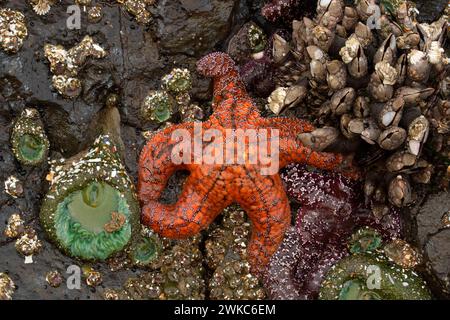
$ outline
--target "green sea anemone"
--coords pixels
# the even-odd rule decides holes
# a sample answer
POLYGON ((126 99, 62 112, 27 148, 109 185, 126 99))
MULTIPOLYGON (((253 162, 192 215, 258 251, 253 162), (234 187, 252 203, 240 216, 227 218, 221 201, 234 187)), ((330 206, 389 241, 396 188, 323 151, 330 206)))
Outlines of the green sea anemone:
POLYGON ((169 91, 176 94, 188 92, 192 87, 192 82, 191 75, 188 69, 174 68, 169 74, 165 75, 162 79, 163 87, 169 91))
POLYGON ((352 235, 350 240, 348 244, 349 250, 352 253, 361 253, 366 252, 373 251, 377 249, 381 246, 382 242, 382 238, 380 234, 375 230, 369 227, 365 227, 358 230, 352 235))
POLYGON ((381 300, 426 300, 431 299, 431 295, 424 282, 416 273, 392 263, 382 254, 358 253, 342 259, 336 265, 331 268, 322 284, 319 296, 321 300, 366 300, 370 299, 381 300))
POLYGON ((55 163, 49 175, 51 182, 51 187, 43 202, 40 215, 41 222, 49 236, 61 250, 73 257, 91 261, 104 260, 126 248, 139 228, 139 209, 133 185, 118 155, 117 149, 108 135, 100 135, 89 151, 71 161, 70 159, 62 163, 55 163))
POLYGON ((45 133, 38 111, 35 109, 27 108, 22 113, 15 123, 12 131, 11 138, 12 151, 19 162, 24 165, 32 166, 36 166, 42 163, 47 157, 49 146, 49 142, 45 133))
POLYGON ((141 112, 144 119, 148 121, 153 121, 164 122, 168 120, 171 116, 174 103, 173 99, 166 91, 159 90, 155 91, 151 91, 145 99, 141 109, 141 112))
POLYGON ((159 237, 155 234, 148 237, 143 237, 136 242, 133 246, 130 251, 130 257, 133 263, 137 266, 142 267, 146 267, 148 266, 153 267, 157 267, 162 250, 162 245, 159 237))
POLYGON ((254 24, 251 24, 248 30, 248 39, 253 53, 257 53, 263 51, 265 48, 267 44, 267 37, 262 29, 258 26, 254 24))

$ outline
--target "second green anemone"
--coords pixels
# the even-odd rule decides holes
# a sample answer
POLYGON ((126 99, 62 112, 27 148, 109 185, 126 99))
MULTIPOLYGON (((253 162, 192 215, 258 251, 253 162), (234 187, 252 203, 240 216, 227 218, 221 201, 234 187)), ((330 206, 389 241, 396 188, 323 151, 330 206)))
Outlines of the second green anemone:
POLYGON ((22 113, 15 123, 12 131, 11 138, 12 149, 14 154, 18 161, 24 165, 28 165, 33 166, 41 164, 46 159, 49 148, 49 142, 45 133, 41 119, 37 110, 31 108, 27 108, 22 113))

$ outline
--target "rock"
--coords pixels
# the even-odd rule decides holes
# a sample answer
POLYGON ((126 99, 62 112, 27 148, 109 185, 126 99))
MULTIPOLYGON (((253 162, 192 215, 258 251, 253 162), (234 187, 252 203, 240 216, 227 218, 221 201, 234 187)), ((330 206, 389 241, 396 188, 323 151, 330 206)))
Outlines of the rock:
POLYGON ((198 56, 205 53, 221 41, 225 39, 229 31, 233 8, 238 1, 236 0, 178 0, 174 1, 160 1, 158 6, 159 10, 159 17, 157 20, 157 35, 161 42, 161 47, 171 54, 177 53, 181 53, 198 56))
POLYGON ((448 0, 416 0, 415 2, 418 10, 419 10, 418 20, 421 22, 431 22, 437 20, 442 13, 445 8, 448 4, 448 0))
POLYGON ((450 298, 450 229, 443 228, 442 218, 444 214, 450 210, 450 192, 441 192, 437 194, 431 195, 412 209, 409 216, 412 221, 411 234, 418 246, 423 252, 426 263, 426 278, 437 297, 450 298))

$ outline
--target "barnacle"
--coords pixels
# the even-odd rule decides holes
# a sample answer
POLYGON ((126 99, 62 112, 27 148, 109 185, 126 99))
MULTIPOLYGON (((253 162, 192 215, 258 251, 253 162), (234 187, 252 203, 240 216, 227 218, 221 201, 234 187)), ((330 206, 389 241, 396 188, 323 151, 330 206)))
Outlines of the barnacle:
POLYGON ((153 5, 156 1, 157 0, 117 0, 118 3, 122 4, 127 11, 132 15, 135 16, 137 21, 141 24, 146 24, 151 21, 151 15, 150 11, 147 10, 147 6, 153 5))
POLYGON ((24 41, 28 34, 25 17, 21 12, 12 10, 8 8, 0 8, 0 42, 2 49, 8 53, 17 53, 22 46, 24 41))
POLYGON ((35 166, 40 164, 46 160, 49 148, 49 142, 44 130, 43 125, 38 112, 36 109, 27 108, 22 113, 15 123, 11 135, 11 143, 13 152, 18 161, 25 165, 35 166))
POLYGON ((4 185, 5 192, 14 198, 16 198, 22 196, 23 192, 23 186, 21 181, 16 177, 12 175, 5 180, 4 185))
POLYGON ((104 260, 116 253, 123 250, 132 240, 134 231, 138 230, 139 212, 137 201, 134 192, 134 187, 118 155, 117 148, 108 135, 100 135, 89 150, 70 160, 53 163, 52 172, 51 187, 42 204, 40 218, 45 230, 50 238, 63 251, 72 256, 86 260, 104 260))
POLYGON ((4 231, 5 236, 9 238, 16 238, 20 236, 25 230, 24 225, 24 221, 20 215, 21 214, 14 213, 16 214, 12 214, 8 220, 7 225, 4 231))
POLYGON ((12 300, 12 297, 16 289, 16 287, 14 283, 10 277, 6 273, 0 272, 0 300, 12 300))
POLYGON ((63 278, 60 272, 56 270, 51 270, 53 271, 49 271, 46 275, 46 281, 50 286, 55 288, 59 287, 62 283, 63 282, 63 278))
POLYGON ((43 15, 47 14, 50 10, 52 5, 56 3, 58 1, 56 0, 31 0, 29 1, 32 6, 34 11, 39 15, 43 15))
POLYGON ((21 254, 26 257, 30 257, 38 253, 42 248, 42 242, 38 239, 37 234, 35 230, 28 227, 25 231, 16 242, 15 245, 16 250, 21 254))

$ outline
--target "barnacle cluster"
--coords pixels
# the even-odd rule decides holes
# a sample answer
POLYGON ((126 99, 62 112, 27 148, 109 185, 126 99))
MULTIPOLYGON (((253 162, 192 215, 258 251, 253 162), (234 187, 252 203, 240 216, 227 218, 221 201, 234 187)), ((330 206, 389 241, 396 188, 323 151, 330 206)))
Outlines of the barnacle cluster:
POLYGON ((180 112, 183 121, 190 121, 203 118, 203 111, 198 105, 191 103, 191 98, 188 91, 192 88, 192 80, 190 72, 186 69, 174 68, 170 73, 162 77, 161 82, 162 82, 161 89, 157 90, 151 90, 145 98, 141 107, 141 115, 145 121, 151 121, 166 122, 176 111, 180 112))
POLYGON ((21 12, 12 10, 8 8, 0 8, 0 43, 3 50, 8 53, 17 53, 22 46, 24 41, 28 34, 25 17, 21 12))
POLYGON ((15 284, 12 280, 6 273, 0 272, 0 300, 12 300, 12 297, 16 288, 15 284))
POLYGON ((146 24, 150 22, 152 17, 150 11, 148 11, 147 6, 149 6, 153 5, 156 1, 157 0, 117 0, 117 2, 123 6, 129 13, 135 17, 138 23, 142 24, 146 24))
POLYGON ((208 238, 205 243, 206 253, 206 260, 209 268, 215 271, 208 283, 211 299, 227 300, 242 299, 264 299, 266 294, 258 278, 250 273, 250 266, 247 260, 247 245, 250 233, 250 224, 246 219, 245 211, 235 206, 231 206, 224 210, 222 224, 211 231, 208 238))
POLYGON ((276 114, 295 106, 311 117, 315 124, 324 127, 300 136, 304 144, 317 150, 348 152, 359 148, 356 160, 367 169, 365 193, 374 210, 386 212, 388 203, 398 207, 406 206, 414 200, 413 184, 425 184, 430 183, 434 167, 424 147, 429 136, 442 142, 435 151, 440 152, 448 139, 450 116, 448 98, 448 60, 443 46, 447 37, 447 20, 445 16, 430 24, 416 22, 415 11, 408 1, 382 1, 380 5, 368 0, 357 1, 355 5, 345 5, 343 0, 325 0, 318 1, 315 19, 304 18, 292 22, 292 37, 283 37, 282 33, 276 33, 272 40, 273 61, 277 69, 285 70, 283 77, 276 77, 277 87, 268 99, 267 107, 276 114), (371 17, 367 12, 370 5, 377 6, 382 14, 375 27, 371 25, 371 17), (299 68, 285 68, 296 63, 299 68))
POLYGON ((49 142, 44 130, 43 125, 38 112, 36 109, 26 108, 21 115, 16 121, 12 130, 11 139, 12 150, 18 161, 24 165, 38 165, 46 160, 49 148, 49 142))
POLYGON ((7 225, 4 231, 5 236, 11 239, 16 239, 15 245, 16 251, 26 258, 25 263, 32 263, 32 256, 38 253, 42 248, 42 243, 39 239, 35 230, 29 226, 25 226, 25 222, 22 218, 20 214, 15 213, 10 216, 8 220, 7 225))
POLYGON ((165 249, 161 254, 161 266, 157 270, 146 272, 135 278, 131 278, 127 280, 122 289, 106 289, 104 295, 105 299, 143 300, 154 299, 168 300, 185 299, 200 300, 205 298, 204 269, 202 263, 203 256, 199 248, 199 243, 202 237, 196 236, 196 237, 181 241, 165 249))
POLYGON ((80 43, 68 50, 60 45, 46 44, 44 47, 45 55, 50 63, 50 69, 53 74, 52 83, 55 89, 63 96, 69 98, 76 98, 81 93, 82 87, 81 81, 78 77, 78 74, 83 67, 89 57, 93 57, 99 59, 106 56, 106 51, 89 36, 85 36, 80 43))
POLYGON ((72 256, 86 260, 104 260, 126 248, 139 228, 139 208, 136 198, 133 185, 120 159, 117 148, 108 135, 100 135, 89 150, 67 160, 62 159, 53 161, 50 173, 48 178, 52 184, 43 202, 40 215, 41 223, 49 236, 61 250, 72 256))

